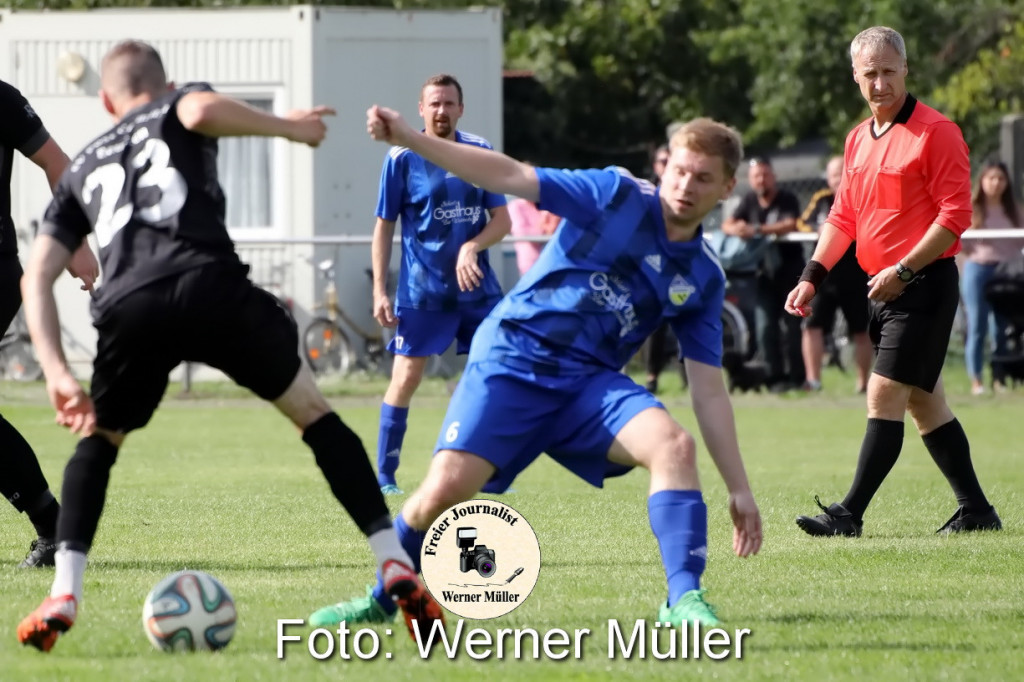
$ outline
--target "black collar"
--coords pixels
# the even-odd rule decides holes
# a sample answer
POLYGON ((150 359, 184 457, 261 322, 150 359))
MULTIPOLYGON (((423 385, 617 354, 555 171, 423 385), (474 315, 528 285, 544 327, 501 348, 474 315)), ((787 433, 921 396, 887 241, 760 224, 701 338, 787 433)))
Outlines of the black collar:
POLYGON ((911 117, 916 107, 917 101, 915 97, 908 92, 904 103, 892 122, 881 134, 876 134, 873 119, 870 127, 871 136, 876 140, 883 136, 897 124, 906 124, 911 117))

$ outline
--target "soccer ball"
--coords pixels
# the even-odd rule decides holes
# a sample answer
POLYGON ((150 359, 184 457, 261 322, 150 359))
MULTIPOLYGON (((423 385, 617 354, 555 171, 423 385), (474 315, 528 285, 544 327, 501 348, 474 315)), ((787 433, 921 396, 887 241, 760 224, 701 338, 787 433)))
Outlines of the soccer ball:
POLYGON ((147 596, 143 610, 143 626, 148 639, 156 648, 166 651, 185 651, 218 650, 226 646, 233 636, 236 620, 236 611, 233 599, 224 586, 212 576, 204 572, 195 570, 184 570, 168 576, 159 582, 147 596))

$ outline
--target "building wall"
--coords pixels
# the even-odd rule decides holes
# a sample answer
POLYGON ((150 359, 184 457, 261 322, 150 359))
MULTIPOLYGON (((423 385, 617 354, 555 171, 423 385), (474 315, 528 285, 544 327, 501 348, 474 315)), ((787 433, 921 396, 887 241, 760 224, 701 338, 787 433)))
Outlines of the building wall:
MULTIPOLYGON (((202 79, 226 94, 272 100, 275 113, 324 104, 337 108, 338 116, 328 120, 328 139, 316 150, 279 140, 271 143, 273 211, 272 227, 232 230, 233 237, 269 239, 340 235, 371 236, 380 168, 387 148, 368 139, 365 130, 365 111, 373 102, 394 106, 415 122, 419 89, 426 77, 444 71, 456 74, 466 89, 466 114, 461 127, 485 136, 501 148, 501 10, 413 12, 298 6, 286 8, 236 8, 220 10, 151 9, 50 12, 0 12, 0 76, 17 86, 28 97, 55 139, 72 156, 113 123, 97 100, 101 56, 120 39, 137 38, 151 43, 162 53, 169 78, 180 83, 202 79), (70 52, 80 55, 86 65, 82 78, 74 82, 61 75, 61 63, 70 52)), ((319 295, 320 286, 306 260, 338 256, 341 303, 361 321, 370 324, 369 282, 363 271, 369 264, 369 247, 326 248, 292 247, 285 250, 288 286, 303 319, 319 295)), ((86 375, 95 341, 83 292, 65 275, 57 287, 69 355, 86 375)), ((50 194, 43 175, 32 163, 18 156, 12 190, 13 218, 23 230, 41 217, 50 194)))

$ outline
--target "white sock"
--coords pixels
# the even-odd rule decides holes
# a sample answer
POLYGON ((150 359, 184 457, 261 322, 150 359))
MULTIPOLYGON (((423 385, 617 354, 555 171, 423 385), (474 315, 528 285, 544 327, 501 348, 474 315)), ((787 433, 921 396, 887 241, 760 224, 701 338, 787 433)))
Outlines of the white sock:
POLYGON ((82 598, 84 573, 87 563, 87 555, 83 552, 60 549, 55 554, 55 575, 50 594, 51 597, 58 597, 63 595, 72 594, 80 605, 82 598))
POLYGON ((376 556, 378 569, 382 569, 385 562, 389 560, 396 560, 410 567, 414 565, 402 546, 393 527, 389 527, 376 532, 367 538, 371 549, 376 556))

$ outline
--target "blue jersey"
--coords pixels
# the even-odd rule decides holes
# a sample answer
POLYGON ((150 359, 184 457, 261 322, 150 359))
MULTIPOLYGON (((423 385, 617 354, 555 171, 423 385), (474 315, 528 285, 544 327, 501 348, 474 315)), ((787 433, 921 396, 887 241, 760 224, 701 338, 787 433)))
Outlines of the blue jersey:
MULTIPOLYGON (((501 288, 490 265, 487 250, 478 254, 478 265, 485 274, 481 286, 469 292, 460 292, 455 272, 458 254, 462 245, 482 231, 488 220, 486 211, 506 204, 505 196, 485 191, 457 177, 405 147, 391 147, 385 160, 380 179, 376 217, 394 222, 401 218, 402 256, 396 299, 397 306, 434 311, 453 311, 464 305, 479 305, 501 297, 501 288)), ((489 149, 491 145, 481 137, 456 131, 456 141, 489 149)))
POLYGON ((574 171, 536 169, 540 185, 540 207, 565 218, 538 260, 477 330, 469 361, 496 360, 514 368, 543 375, 567 375, 622 368, 663 320, 668 320, 680 342, 681 356, 714 366, 721 366, 722 344, 721 310, 724 298, 725 275, 701 228, 691 242, 669 242, 657 190, 651 183, 636 179, 620 168, 574 171))

